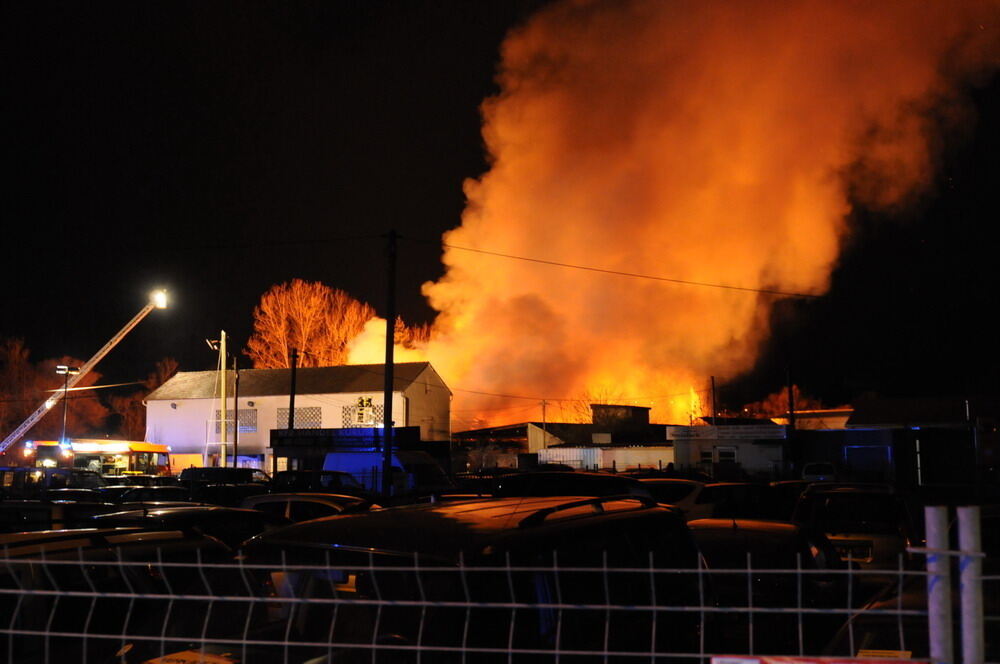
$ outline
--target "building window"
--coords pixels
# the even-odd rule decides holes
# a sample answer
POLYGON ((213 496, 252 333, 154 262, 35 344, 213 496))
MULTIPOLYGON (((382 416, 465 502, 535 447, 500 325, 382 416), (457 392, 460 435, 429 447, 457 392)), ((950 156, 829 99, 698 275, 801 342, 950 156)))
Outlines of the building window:
POLYGON ((342 413, 342 424, 343 428, 361 427, 374 427, 383 422, 384 416, 384 405, 374 403, 372 397, 359 397, 354 405, 344 406, 342 413))
MULTIPOLYGON (((257 430, 257 409, 241 409, 238 411, 239 433, 255 433, 257 430)), ((221 423, 222 415, 221 410, 215 410, 214 422, 215 434, 218 435, 221 433, 221 423)), ((233 433, 232 410, 227 410, 226 429, 228 437, 233 433)))
MULTIPOLYGON (((301 408, 295 408, 294 427, 297 429, 315 429, 322 428, 322 415, 320 407, 305 407, 301 408)), ((277 429, 288 429, 288 422, 289 408, 277 408, 277 429)))
POLYGON ((719 463, 735 463, 737 459, 737 451, 735 447, 716 447, 717 454, 719 463))

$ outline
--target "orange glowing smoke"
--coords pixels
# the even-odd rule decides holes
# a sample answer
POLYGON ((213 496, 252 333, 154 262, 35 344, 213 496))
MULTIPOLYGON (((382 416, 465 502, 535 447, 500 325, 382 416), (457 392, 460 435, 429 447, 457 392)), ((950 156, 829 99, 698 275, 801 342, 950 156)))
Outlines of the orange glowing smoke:
MULTIPOLYGON (((851 199, 884 208, 905 204, 931 180, 934 155, 921 112, 931 107, 962 120, 955 84, 998 65, 998 2, 725 1, 579 0, 551 5, 505 39, 499 77, 501 93, 483 104, 484 137, 492 162, 488 173, 464 184, 468 202, 461 226, 445 235, 445 244, 678 279, 822 295, 844 238, 851 199)), ((774 297, 598 274, 445 249, 446 276, 423 290, 439 314, 428 356, 452 387, 468 390, 556 399, 606 392, 623 395, 622 402, 654 406, 653 420, 686 423, 692 406, 689 388, 704 389, 709 376, 731 377, 749 368, 768 331, 765 321, 774 297)), ((456 391, 454 427, 539 418, 538 404, 456 391), (529 412, 498 409, 535 405, 529 412)))

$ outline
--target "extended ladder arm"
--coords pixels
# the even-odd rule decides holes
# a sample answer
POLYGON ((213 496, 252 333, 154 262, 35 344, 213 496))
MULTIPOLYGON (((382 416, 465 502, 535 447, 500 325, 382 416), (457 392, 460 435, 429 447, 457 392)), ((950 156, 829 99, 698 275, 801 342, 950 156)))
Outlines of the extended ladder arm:
POLYGON ((45 402, 5 438, 0 445, 0 453, 4 452, 22 437, 64 397, 69 388, 73 387, 86 375, 92 370, 94 366, 155 308, 162 308, 166 307, 165 293, 157 291, 153 296, 150 302, 113 337, 86 363, 81 367, 79 373, 72 376, 66 385, 66 389, 55 392, 45 402))

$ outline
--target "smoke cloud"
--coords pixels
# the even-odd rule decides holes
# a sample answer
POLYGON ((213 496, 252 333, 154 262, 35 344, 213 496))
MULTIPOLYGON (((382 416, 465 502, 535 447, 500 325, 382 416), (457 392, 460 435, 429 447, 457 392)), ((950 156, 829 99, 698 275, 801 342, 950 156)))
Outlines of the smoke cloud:
POLYGON ((935 154, 926 111, 944 109, 959 122, 963 116, 957 85, 998 65, 998 2, 726 1, 582 0, 557 3, 543 10, 505 39, 498 78, 502 92, 483 103, 483 135, 492 165, 484 176, 464 183, 468 203, 460 226, 444 235, 446 275, 423 289, 438 314, 427 356, 455 390, 456 428, 513 420, 505 408, 521 408, 516 420, 540 417, 538 404, 490 394, 518 395, 549 399, 551 419, 574 404, 550 400, 597 398, 652 407, 655 421, 688 422, 694 391, 703 390, 711 374, 724 379, 749 369, 764 338, 773 295, 609 275, 476 253, 458 247, 688 281, 816 295, 823 294, 843 240, 852 203, 889 207, 906 205, 932 181, 935 154))

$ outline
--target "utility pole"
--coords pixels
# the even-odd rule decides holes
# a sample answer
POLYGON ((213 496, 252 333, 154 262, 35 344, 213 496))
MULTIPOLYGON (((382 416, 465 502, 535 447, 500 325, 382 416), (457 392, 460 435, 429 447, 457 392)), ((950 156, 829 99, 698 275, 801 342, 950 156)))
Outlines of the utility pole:
POLYGON ((233 410, 234 414, 233 449, 233 467, 238 467, 238 442, 239 426, 238 405, 239 383, 239 375, 237 361, 238 357, 234 354, 233 360, 234 380, 233 410))
POLYGON ((786 367, 786 379, 788 398, 788 405, 789 417, 788 421, 789 433, 794 432, 796 428, 795 405, 794 398, 794 394, 790 367, 786 367))
POLYGON ((227 408, 228 406, 226 398, 227 376, 227 361, 226 334, 224 330, 220 334, 219 356, 220 378, 220 409, 221 415, 220 430, 221 434, 220 445, 220 467, 227 467, 227 408))
POLYGON ((712 418, 711 422, 713 426, 717 424, 716 419, 718 411, 717 407, 716 392, 716 385, 715 376, 711 376, 711 392, 712 414, 712 418))
POLYGON ((394 340, 396 313, 396 295, 395 291, 397 250, 397 235, 395 229, 388 231, 386 247, 386 276, 387 280, 386 301, 386 325, 383 410, 382 492, 385 497, 391 496, 391 461, 393 434, 392 412, 394 380, 394 340))
POLYGON ((543 448, 547 448, 547 430, 546 411, 547 401, 543 399, 541 402, 542 411, 543 437, 543 448))
POLYGON ((289 432, 294 431, 294 411, 296 387, 296 373, 298 357, 298 351, 294 346, 291 350, 290 362, 291 366, 290 379, 289 406, 288 424, 287 428, 289 432))

